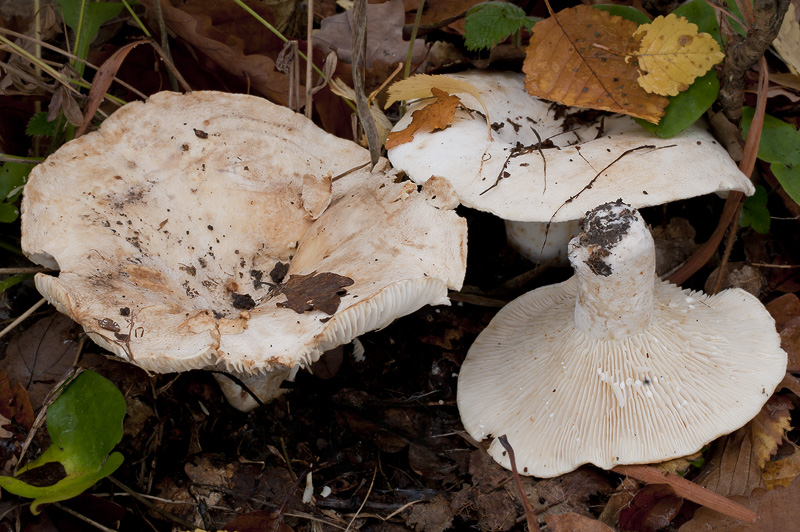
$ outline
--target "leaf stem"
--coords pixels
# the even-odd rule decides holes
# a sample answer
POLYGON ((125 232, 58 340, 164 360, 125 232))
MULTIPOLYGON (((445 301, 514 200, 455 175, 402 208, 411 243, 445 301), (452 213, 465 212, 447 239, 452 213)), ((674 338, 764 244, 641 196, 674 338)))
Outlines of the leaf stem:
POLYGON ((419 28, 422 14, 425 4, 425 0, 419 0, 417 11, 415 15, 415 18, 411 33, 404 74, 404 79, 408 78, 410 74, 411 60, 412 58, 414 45, 419 28))

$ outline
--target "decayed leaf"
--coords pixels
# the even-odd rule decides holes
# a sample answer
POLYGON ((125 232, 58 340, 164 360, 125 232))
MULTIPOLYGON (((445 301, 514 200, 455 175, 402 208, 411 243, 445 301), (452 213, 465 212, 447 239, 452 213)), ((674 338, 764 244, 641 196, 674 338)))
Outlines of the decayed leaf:
MULTIPOLYGON (((393 128, 392 124, 375 100, 376 91, 369 95, 368 100, 370 108, 370 112, 374 120, 382 144, 385 144, 389 132, 393 128)), ((354 89, 347 85, 339 78, 332 78, 329 83, 329 88, 334 94, 355 102, 356 97, 354 89)))
MULTIPOLYGON (((12 384, 5 369, 0 370, 0 421, 0 429, 5 429, 1 426, 7 421, 12 421, 16 424, 26 429, 30 429, 34 421, 34 414, 28 394, 24 387, 18 381, 12 384)), ((4 434, 2 438, 8 438, 11 434, 4 434)), ((0 434, 4 432, 4 430, 0 430, 0 434)))
POLYGON ((665 97, 649 94, 638 83, 639 72, 635 65, 626 63, 625 57, 638 48, 638 40, 632 36, 638 27, 636 23, 584 5, 559 11, 534 26, 523 69, 526 75, 525 88, 532 95, 566 105, 618 112, 656 123, 662 117, 669 102, 665 97))
POLYGON ((575 513, 569 513, 556 515, 550 514, 544 517, 550 531, 555 532, 612 532, 613 529, 601 522, 575 513))
POLYGON ((400 100, 406 100, 431 97, 433 87, 451 94, 465 93, 473 96, 482 106, 487 122, 487 127, 490 127, 491 122, 487 108, 481 97, 477 88, 467 82, 443 75, 435 75, 419 74, 391 84, 387 92, 387 100, 385 108, 400 100))
MULTIPOLYGON (((162 13, 168 29, 230 74, 244 79, 253 90, 283 105, 288 105, 289 78, 275 69, 275 60, 283 45, 282 41, 268 30, 257 20, 231 0, 189 0, 175 4, 161 0, 162 13)), ((262 17, 269 21, 273 19, 270 8, 260 2, 245 0, 246 4, 262 17)), ((305 90, 301 85, 300 94, 301 105, 304 101, 305 90)), ((150 8, 154 0, 143 0, 143 4, 150 8)))
POLYGON ((750 497, 733 497, 734 500, 758 513, 758 521, 753 524, 748 524, 734 518, 706 508, 699 508, 691 520, 680 527, 679 532, 768 532, 796 530, 799 516, 799 508, 797 502, 800 495, 800 480, 796 479, 788 488, 779 488, 768 490, 760 488, 754 490, 750 497))
POLYGON ((796 450, 792 454, 779 460, 771 461, 766 464, 763 472, 764 484, 767 489, 773 489, 777 487, 788 487, 796 477, 800 475, 800 451, 796 450))
POLYGON ((412 141, 417 131, 434 131, 443 129, 450 125, 454 118, 456 108, 461 99, 435 87, 431 89, 435 98, 433 102, 423 108, 417 110, 412 113, 412 121, 407 128, 400 131, 389 133, 385 145, 387 150, 408 142, 412 141))
POLYGON ((665 484, 650 484, 638 491, 629 505, 621 510, 619 518, 619 526, 621 530, 647 532, 660 530, 668 526, 681 508, 683 501, 680 497, 676 496, 672 488, 665 484))
POLYGON ((800 76, 800 25, 796 19, 796 14, 794 4, 790 3, 787 10, 777 37, 773 42, 773 45, 782 59, 784 60, 791 73, 796 76, 800 76))
POLYGON ((752 421, 720 441, 714 454, 710 456, 707 467, 696 480, 697 483, 723 496, 739 495, 748 496, 754 488, 763 486, 762 471, 768 459, 776 450, 785 432, 789 428, 791 403, 785 397, 773 396, 752 421))
POLYGON ((280 287, 280 292, 286 295, 288 301, 276 303, 279 307, 290 308, 298 313, 314 310, 318 310, 330 315, 335 313, 340 303, 341 296, 347 292, 343 288, 354 284, 353 279, 330 272, 312 273, 305 275, 291 275, 288 281, 280 287))
MULTIPOLYGON (((404 19, 403 1, 399 0, 390 0, 382 4, 367 4, 367 40, 364 61, 367 68, 372 68, 378 61, 384 61, 390 64, 406 60, 409 42, 403 39, 402 30, 404 19)), ((340 60, 351 64, 353 56, 353 35, 355 26, 352 9, 322 20, 320 31, 314 35, 312 40, 315 47, 327 54, 331 50, 335 50, 340 60)), ((418 64, 423 60, 426 52, 424 39, 417 39, 414 44, 412 64, 418 64)))
POLYGON ((638 82, 647 92, 667 96, 675 96, 681 91, 688 89, 696 78, 704 74, 714 65, 720 62, 724 57, 718 43, 709 33, 698 33, 698 27, 684 18, 671 14, 666 17, 659 16, 651 24, 643 24, 633 33, 634 37, 643 35, 639 49, 634 55, 638 58, 639 67, 646 73, 638 78, 638 82))

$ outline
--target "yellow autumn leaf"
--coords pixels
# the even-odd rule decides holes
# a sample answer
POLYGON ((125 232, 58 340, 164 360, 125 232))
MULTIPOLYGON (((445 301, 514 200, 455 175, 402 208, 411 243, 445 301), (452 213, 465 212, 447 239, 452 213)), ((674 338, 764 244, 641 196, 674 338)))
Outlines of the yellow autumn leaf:
POLYGON ((776 487, 788 487, 797 476, 800 476, 800 451, 795 450, 794 453, 784 458, 766 463, 763 472, 764 483, 767 489, 772 489, 776 487))
POLYGON ((652 23, 641 25, 633 35, 637 37, 643 34, 639 50, 632 55, 637 57, 639 66, 645 74, 638 78, 639 84, 648 92, 666 96, 674 96, 689 87, 697 77, 702 76, 714 65, 722 61, 724 55, 715 39, 708 33, 698 33, 698 27, 684 18, 671 14, 666 17, 658 16, 652 23))
POLYGON ((465 93, 472 96, 481 104, 487 123, 487 128, 491 139, 491 122, 488 110, 480 95, 480 91, 469 83, 443 75, 436 75, 418 74, 394 83, 387 90, 388 97, 385 109, 397 101, 432 97, 432 87, 451 94, 465 93))

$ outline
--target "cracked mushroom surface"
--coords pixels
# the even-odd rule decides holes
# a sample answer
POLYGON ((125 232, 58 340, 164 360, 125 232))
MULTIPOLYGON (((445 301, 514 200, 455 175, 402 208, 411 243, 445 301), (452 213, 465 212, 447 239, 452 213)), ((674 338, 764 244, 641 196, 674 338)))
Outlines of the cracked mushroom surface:
POLYGON ((466 223, 454 213, 455 197, 447 182, 434 182, 422 189, 380 168, 368 170, 369 152, 353 143, 328 134, 303 117, 263 99, 250 96, 198 91, 189 94, 159 93, 147 101, 128 104, 108 118, 98 130, 65 145, 32 171, 22 203, 22 246, 31 261, 60 271, 58 276, 37 274, 36 287, 53 305, 82 325, 92 340, 121 357, 155 373, 218 367, 245 374, 307 366, 328 350, 428 304, 448 304, 447 289, 462 286, 466 255, 466 223))
MULTIPOLYGON (((550 255, 561 254, 583 214, 601 203, 621 199, 636 209, 721 191, 737 190, 750 195, 755 189, 725 150, 701 124, 695 124, 673 138, 663 139, 649 133, 628 116, 562 106, 530 96, 525 90, 523 73, 472 71, 447 75, 469 83, 479 90, 489 112, 494 140, 488 139, 483 108, 473 96, 459 93, 462 103, 449 127, 439 131, 414 133, 414 141, 394 147, 387 153, 394 167, 405 172, 417 183, 423 183, 433 175, 451 181, 463 205, 497 215, 505 220, 510 242, 529 258, 537 258, 545 233, 540 223, 573 221, 564 231, 564 239, 555 238, 555 227, 547 237, 553 245, 550 255)), ((408 127, 413 112, 428 102, 419 101, 410 105, 406 114, 392 130, 398 131, 408 127)))
MULTIPOLYGON (((548 478, 565 473, 587 462, 608 470, 616 465, 657 462, 694 453, 707 443, 744 425, 759 412, 785 374, 787 359, 771 316, 755 297, 737 288, 711 296, 677 287, 656 277, 653 240, 638 212, 619 202, 600 206, 587 214, 582 233, 570 242, 570 259, 577 275, 563 283, 542 287, 518 298, 502 309, 472 345, 458 377, 458 406, 466 430, 477 440, 508 435, 520 473, 548 478)), ((509 469, 509 458, 496 438, 488 449, 494 459, 509 469)))

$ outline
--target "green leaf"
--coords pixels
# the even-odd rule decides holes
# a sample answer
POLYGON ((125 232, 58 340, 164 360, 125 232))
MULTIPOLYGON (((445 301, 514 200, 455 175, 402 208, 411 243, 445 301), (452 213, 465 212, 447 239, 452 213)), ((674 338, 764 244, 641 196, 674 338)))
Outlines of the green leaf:
POLYGON ((15 221, 19 216, 19 210, 14 204, 8 203, 0 203, 0 223, 10 223, 15 221))
MULTIPOLYGON (((788 165, 800 165, 800 135, 793 125, 767 114, 765 114, 758 152, 758 158, 770 163, 782 163, 788 165)), ((747 135, 754 115, 755 109, 751 107, 743 107, 742 124, 743 137, 747 135)))
POLYGON ((745 200, 742 207, 739 220, 739 226, 744 227, 751 226, 758 233, 764 234, 769 232, 771 219, 767 204, 768 197, 766 189, 762 186, 758 185, 754 194, 745 200))
POLYGON ((486 48, 491 48, 500 43, 524 26, 530 28, 538 19, 526 16, 525 12, 520 7, 507 2, 486 2, 473 6, 467 13, 465 20, 465 44, 467 49, 473 51, 486 48))
POLYGON ((774 175, 785 191, 792 199, 795 203, 800 204, 800 165, 796 164, 792 165, 788 165, 783 163, 772 163, 770 168, 774 175))
POLYGON ((670 102, 667 107, 665 114, 657 125, 640 119, 634 119, 644 128, 662 138, 671 138, 683 131, 702 117, 710 106, 716 101, 720 87, 715 71, 711 70, 701 77, 696 79, 694 83, 686 90, 673 97, 669 97, 670 102))
MULTIPOLYGON (((58 4, 62 9, 65 23, 73 30, 75 38, 73 54, 82 59, 86 59, 91 42, 95 39, 102 24, 118 15, 123 7, 123 3, 95 2, 88 0, 58 0, 58 4)), ((75 62, 74 66, 79 75, 83 75, 85 65, 81 62, 75 62)))
POLYGON ((594 5, 593 8, 608 12, 612 15, 619 16, 627 20, 631 20, 640 24, 646 24, 652 22, 647 15, 637 9, 630 6, 608 4, 594 5))
MULTIPOLYGON (((45 466, 62 465, 64 474, 56 483, 43 486, 35 486, 13 477, 0 477, 0 486, 14 494, 34 499, 30 510, 37 515, 41 504, 64 500, 78 495, 118 468, 124 460, 119 452, 109 454, 122 437, 126 403, 120 391, 109 381, 93 371, 85 371, 69 383, 59 398, 49 406, 47 413, 47 429, 52 442, 48 449, 23 469, 20 474, 45 466)), ((43 471, 54 469, 49 467, 43 471)))
POLYGON ((33 165, 24 163, 12 162, 5 162, 0 168, 0 201, 15 201, 19 196, 26 182, 33 165))
POLYGON ((0 293, 4 292, 13 286, 34 277, 34 274, 24 274, 20 275, 16 275, 8 277, 4 279, 0 280, 0 293))
POLYGON ((41 112, 33 115, 29 121, 27 127, 26 132, 28 136, 49 137, 54 137, 57 133, 57 121, 47 121, 47 112, 41 112))

